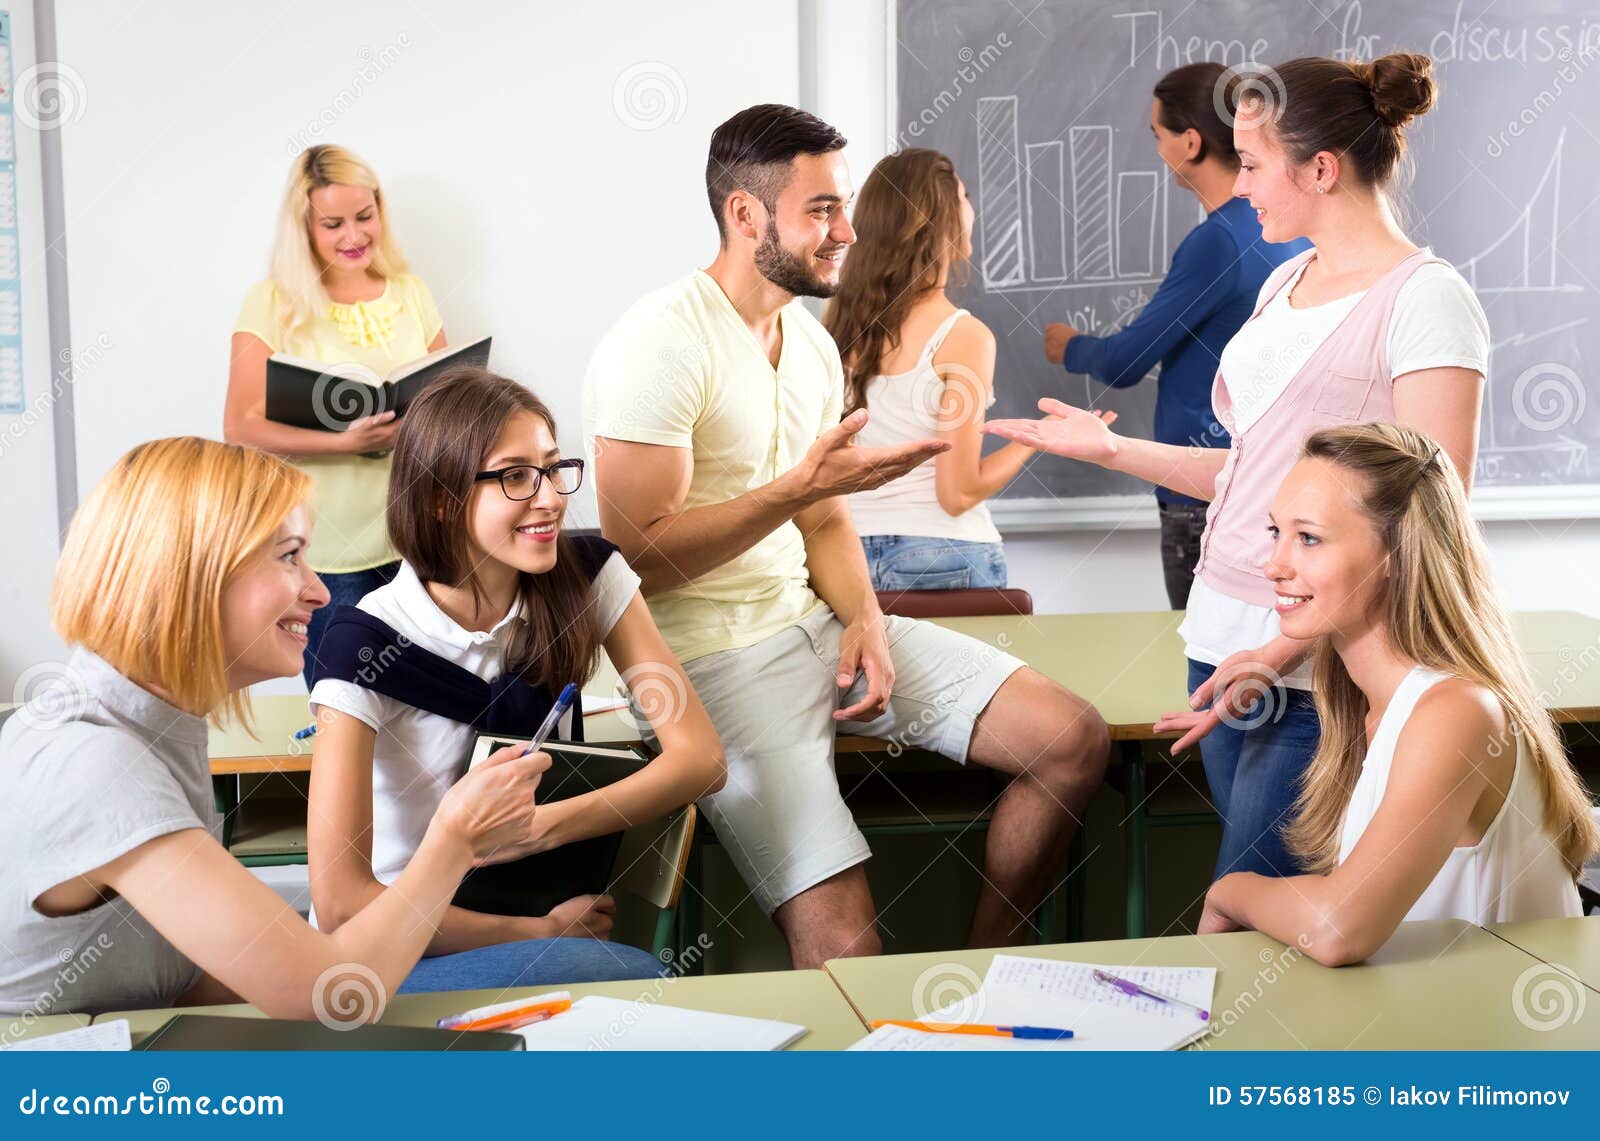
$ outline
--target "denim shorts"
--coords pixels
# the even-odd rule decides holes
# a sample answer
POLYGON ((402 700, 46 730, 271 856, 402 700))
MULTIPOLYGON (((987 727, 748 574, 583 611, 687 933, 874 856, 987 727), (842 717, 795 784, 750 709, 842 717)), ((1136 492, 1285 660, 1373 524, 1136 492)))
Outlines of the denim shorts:
POLYGON ((861 537, 874 589, 879 591, 944 590, 979 588, 1004 588, 1007 584, 1007 566, 1002 544, 913 536, 877 535, 861 537))

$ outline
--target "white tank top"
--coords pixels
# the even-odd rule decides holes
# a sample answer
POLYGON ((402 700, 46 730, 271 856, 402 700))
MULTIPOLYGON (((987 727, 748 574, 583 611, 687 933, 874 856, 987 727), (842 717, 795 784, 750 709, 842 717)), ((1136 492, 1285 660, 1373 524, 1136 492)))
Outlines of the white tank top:
MULTIPOLYGON (((1406 916, 1406 921, 1457 918, 1474 924, 1578 916, 1582 913, 1577 889, 1546 826, 1544 800, 1521 734, 1516 734, 1517 752, 1511 788, 1498 814, 1476 846, 1453 848, 1441 869, 1406 916)), ((1377 811, 1385 791, 1398 737, 1422 694, 1449 675, 1416 666, 1397 689, 1376 730, 1346 811, 1339 851, 1340 864, 1347 858, 1377 811)))
MULTIPOLYGON (((855 527, 860 536, 903 535, 991 543, 1001 542, 986 504, 981 502, 959 516, 948 515, 937 501, 935 459, 877 490, 853 494, 848 498, 855 527)), ((937 437, 942 402, 945 398, 945 384, 931 361, 953 326, 968 311, 961 309, 947 317, 933 333, 911 371, 877 376, 868 382, 866 393, 869 422, 856 439, 861 446, 890 446, 937 437)), ((980 416, 982 411, 973 409, 971 415, 980 416)), ((991 391, 989 405, 996 399, 991 391)))

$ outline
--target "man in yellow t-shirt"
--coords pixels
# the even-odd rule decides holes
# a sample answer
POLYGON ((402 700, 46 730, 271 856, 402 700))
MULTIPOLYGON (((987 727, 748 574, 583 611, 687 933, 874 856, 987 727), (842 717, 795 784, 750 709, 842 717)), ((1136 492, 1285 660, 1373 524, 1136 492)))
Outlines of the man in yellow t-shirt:
POLYGON ((585 382, 585 420, 604 532, 641 576, 654 616, 713 719, 728 758, 728 781, 701 804, 751 891, 783 931, 797 968, 881 949, 863 863, 870 853, 839 792, 832 747, 839 730, 896 739, 1006 772, 1013 778, 995 809, 971 942, 985 946, 1020 942, 1088 800, 1100 784, 1109 750, 1105 725, 1092 707, 994 647, 934 626, 881 614, 843 495, 887 483, 948 448, 938 440, 870 450, 851 443, 867 417, 862 410, 840 423, 844 377, 836 346, 797 298, 832 295, 853 232, 845 213, 851 191, 839 133, 809 114, 781 105, 761 105, 736 114, 713 133, 706 184, 723 243, 712 265, 642 299, 607 333, 591 359, 585 382))

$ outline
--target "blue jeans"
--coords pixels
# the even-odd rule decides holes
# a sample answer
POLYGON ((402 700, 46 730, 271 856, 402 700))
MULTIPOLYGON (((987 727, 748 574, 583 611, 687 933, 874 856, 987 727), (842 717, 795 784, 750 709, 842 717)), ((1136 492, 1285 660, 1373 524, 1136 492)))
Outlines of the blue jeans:
MULTIPOLYGON (((1279 686, 1247 715, 1249 729, 1220 724, 1201 740, 1200 748, 1212 800, 1225 825, 1213 879, 1232 872, 1247 871, 1269 876, 1297 875, 1300 868, 1285 846, 1281 830, 1290 822, 1301 777, 1320 743, 1320 726, 1310 692, 1279 686)), ((1215 672, 1214 666, 1190 659, 1187 687, 1191 693, 1215 672)))
POLYGON ((310 689, 316 652, 335 607, 342 605, 355 605, 367 594, 393 580, 401 564, 397 561, 358 571, 337 573, 318 573, 330 596, 329 602, 312 613, 308 628, 308 643, 304 656, 303 678, 310 689))
POLYGON ((631 946, 582 936, 527 940, 493 945, 468 951, 422 959, 398 988, 397 994, 549 985, 663 977, 665 967, 652 954, 631 946))
POLYGON ((1007 584, 1007 565, 1001 544, 911 536, 878 535, 861 537, 874 589, 879 591, 944 590, 979 588, 1004 588, 1007 584))

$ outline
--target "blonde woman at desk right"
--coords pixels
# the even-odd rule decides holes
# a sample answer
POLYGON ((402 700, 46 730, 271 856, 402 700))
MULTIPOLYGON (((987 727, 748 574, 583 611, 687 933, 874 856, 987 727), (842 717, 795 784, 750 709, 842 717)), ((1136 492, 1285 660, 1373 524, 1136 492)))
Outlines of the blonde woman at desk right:
POLYGON ((1420 433, 1390 425, 1366 424, 1314 433, 1277 495, 1271 514, 1275 548, 1266 569, 1277 590, 1284 635, 1314 646, 1315 699, 1323 736, 1298 797, 1286 840, 1308 873, 1287 879, 1235 872, 1212 884, 1200 924, 1200 933, 1252 928, 1305 950, 1325 966, 1358 962, 1378 950, 1402 921, 1453 918, 1476 924, 1581 915, 1575 880, 1600 841, 1586 792, 1568 761, 1552 718, 1540 702, 1492 580, 1487 549, 1468 509, 1464 485, 1438 445, 1420 433))

